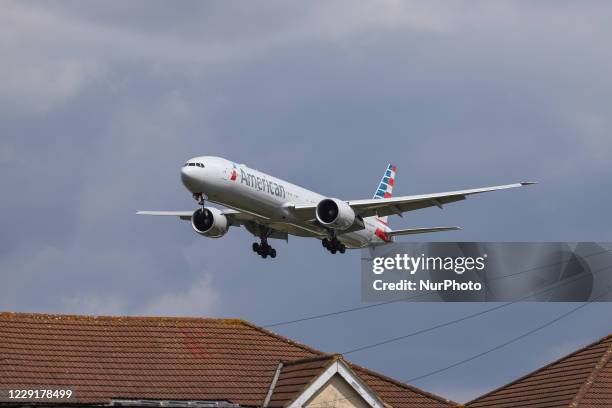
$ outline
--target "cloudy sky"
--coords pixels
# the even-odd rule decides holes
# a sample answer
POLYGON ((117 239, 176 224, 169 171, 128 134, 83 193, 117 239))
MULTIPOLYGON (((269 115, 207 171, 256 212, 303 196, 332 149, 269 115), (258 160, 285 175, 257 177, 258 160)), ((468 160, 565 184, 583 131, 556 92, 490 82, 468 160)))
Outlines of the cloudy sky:
MULTIPOLYGON (((192 209, 195 203, 179 181, 179 168, 186 159, 198 155, 219 155, 331 195, 349 199, 370 197, 388 161, 399 167, 395 194, 424 193, 528 180, 541 182, 533 188, 480 196, 443 209, 426 209, 392 221, 394 227, 462 225, 464 230, 419 239, 494 241, 611 241, 612 67, 612 5, 608 2, 433 2, 390 1, 239 2, 3 1, 0 16, 0 310, 92 314, 223 316, 241 317, 262 325, 360 305, 359 251, 333 257, 315 241, 296 238, 276 244, 280 256, 275 261, 258 259, 249 248, 254 239, 243 230, 233 230, 223 239, 202 239, 184 221, 135 217, 135 209, 192 209)), ((418 337, 349 355, 356 362, 404 381, 457 361, 519 335, 573 307, 569 304, 522 304, 418 337)), ((611 332, 610 304, 592 304, 557 324, 507 348, 413 384, 462 402, 611 332)), ((402 303, 275 328, 277 332, 329 352, 339 352, 406 333, 489 307, 485 304, 402 303)))

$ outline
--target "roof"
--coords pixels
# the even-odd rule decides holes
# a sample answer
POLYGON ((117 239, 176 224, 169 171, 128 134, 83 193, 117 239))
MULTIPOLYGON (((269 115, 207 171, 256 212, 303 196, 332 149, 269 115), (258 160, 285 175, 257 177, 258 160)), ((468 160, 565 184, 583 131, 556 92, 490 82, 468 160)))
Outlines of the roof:
MULTIPOLYGON (((286 386, 292 368, 300 372, 307 378, 307 362, 298 360, 329 357, 330 355, 301 344, 239 319, 181 318, 169 317, 104 317, 15 313, 0 313, 0 389, 48 387, 71 389, 76 393, 76 402, 83 404, 108 404, 112 399, 229 401, 245 406, 259 406, 263 402, 280 362, 284 361, 288 368, 276 386, 286 386)), ((395 408, 422 407, 446 407, 455 405, 442 398, 353 364, 348 364, 380 398, 395 408)))
POLYGON ((560 407, 591 408, 608 407, 612 406, 612 334, 604 338, 493 391, 486 394, 468 403, 467 407, 474 408, 494 407, 499 408, 531 407, 546 408, 560 407))
MULTIPOLYGON (((338 375, 358 393, 346 399, 358 398, 357 395, 377 407, 390 407, 370 387, 355 371, 347 361, 339 354, 324 356, 287 362, 279 364, 277 381, 272 381, 270 389, 271 394, 269 403, 266 407, 300 407, 316 394, 326 382, 338 375)), ((319 406, 321 401, 312 403, 319 406)), ((416 406, 412 402, 409 406, 416 406)))
POLYGON ((272 394, 268 406, 273 407, 284 407, 294 400, 300 393, 318 377, 336 360, 337 355, 326 355, 317 357, 297 360, 282 363, 277 381, 271 385, 272 394))

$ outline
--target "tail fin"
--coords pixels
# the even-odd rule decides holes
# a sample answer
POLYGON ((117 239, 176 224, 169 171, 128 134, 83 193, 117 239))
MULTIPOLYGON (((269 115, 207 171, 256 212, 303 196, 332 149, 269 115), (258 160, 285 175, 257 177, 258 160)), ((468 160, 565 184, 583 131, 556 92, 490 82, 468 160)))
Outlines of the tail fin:
MULTIPOLYGON (((379 184, 378 188, 373 197, 374 199, 387 198, 392 197, 392 192, 395 181, 396 171, 396 166, 392 164, 388 164, 387 168, 379 184)), ((383 217, 379 217, 377 218, 387 224, 387 216, 383 217)))

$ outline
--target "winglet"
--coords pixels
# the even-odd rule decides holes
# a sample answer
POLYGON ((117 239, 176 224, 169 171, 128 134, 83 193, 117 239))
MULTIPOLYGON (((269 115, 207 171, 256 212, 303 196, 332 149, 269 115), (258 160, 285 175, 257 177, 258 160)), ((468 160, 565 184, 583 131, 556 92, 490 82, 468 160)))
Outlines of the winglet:
POLYGON ((520 182, 521 185, 524 186, 537 184, 537 182, 531 182, 523 181, 525 182, 520 182))

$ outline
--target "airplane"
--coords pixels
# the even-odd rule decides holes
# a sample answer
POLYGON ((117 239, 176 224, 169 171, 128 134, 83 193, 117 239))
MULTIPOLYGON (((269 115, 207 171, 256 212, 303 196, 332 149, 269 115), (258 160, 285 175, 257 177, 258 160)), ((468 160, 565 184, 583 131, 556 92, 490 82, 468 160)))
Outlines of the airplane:
POLYGON ((394 197, 392 193, 396 178, 396 165, 388 165, 372 199, 346 200, 325 196, 235 162, 214 156, 200 156, 188 160, 181 168, 181 181, 201 207, 193 211, 137 211, 138 215, 171 216, 191 222, 192 229, 201 236, 219 238, 225 235, 231 227, 243 226, 260 241, 252 244, 252 250, 263 258, 277 256, 276 250, 268 243, 268 239, 283 239, 287 241, 289 235, 321 239, 323 247, 333 254, 345 252, 347 248, 353 249, 392 243, 397 236, 462 229, 458 226, 402 229, 394 230, 389 227, 388 216, 434 206, 442 209, 444 205, 463 200, 470 195, 531 185, 536 182, 522 182, 504 185, 439 193, 394 197), (206 205, 207 201, 226 207, 222 209, 206 205))

